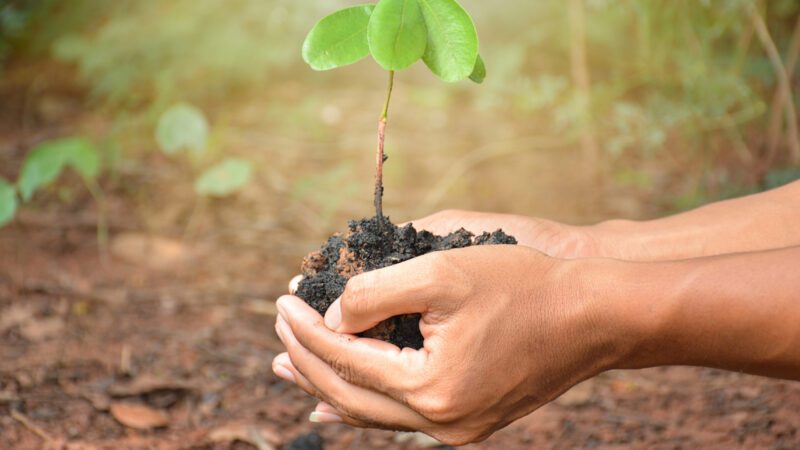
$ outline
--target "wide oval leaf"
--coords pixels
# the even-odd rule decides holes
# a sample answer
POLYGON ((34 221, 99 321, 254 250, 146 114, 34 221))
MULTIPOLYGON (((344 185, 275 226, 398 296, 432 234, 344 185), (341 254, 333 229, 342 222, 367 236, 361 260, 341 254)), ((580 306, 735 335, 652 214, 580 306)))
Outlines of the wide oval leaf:
POLYGON ((306 38, 302 51, 303 58, 314 70, 323 71, 355 63, 369 55, 367 32, 370 17, 374 9, 374 5, 362 5, 343 9, 325 17, 315 25, 306 38))
POLYGON ((375 8, 369 21, 368 34, 369 49, 374 59, 386 70, 403 70, 419 60, 423 55, 427 46, 427 30, 423 16, 417 0, 381 0, 375 8))
POLYGON ((6 181, 7 180, 0 179, 0 227, 2 227, 10 222, 14 217, 18 204, 15 187, 6 181))
POLYGON ((249 182, 252 175, 252 165, 248 161, 236 158, 228 158, 222 162, 206 170, 195 182, 195 191, 201 195, 220 197, 224 197, 232 194, 238 191, 249 182))
POLYGON ((448 82, 455 82, 465 79, 471 75, 475 67, 478 55, 478 36, 474 23, 469 15, 456 0, 418 0, 428 31, 428 43, 423 59, 432 72, 441 79, 448 82))
POLYGON ((93 179, 97 177, 100 167, 100 157, 94 146, 84 138, 65 138, 45 142, 39 145, 28 154, 23 164, 18 182, 19 191, 22 198, 25 202, 29 201, 37 190, 55 181, 65 167, 71 167, 86 179, 93 179))
POLYGON ((165 111, 159 119, 156 131, 156 140, 162 152, 168 155, 172 155, 184 150, 188 150, 196 154, 203 154, 207 147, 209 132, 209 124, 202 110, 188 103, 178 103, 165 111))
POLYGON ((486 69, 485 64, 481 56, 479 54, 472 73, 469 77, 473 82, 480 84, 485 80, 486 76, 486 69))

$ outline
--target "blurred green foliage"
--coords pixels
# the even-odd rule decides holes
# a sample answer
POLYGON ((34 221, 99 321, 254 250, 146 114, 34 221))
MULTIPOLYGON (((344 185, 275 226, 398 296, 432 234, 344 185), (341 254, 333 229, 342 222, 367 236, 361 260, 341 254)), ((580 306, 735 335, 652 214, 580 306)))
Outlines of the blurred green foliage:
MULTIPOLYGON (((651 160, 676 161, 724 184, 753 183, 752 171, 763 186, 774 184, 783 172, 769 171, 788 164, 782 155, 768 168, 732 164, 744 177, 708 169, 734 159, 744 150, 761 159, 768 113, 776 87, 776 73, 754 31, 746 7, 755 4, 763 16, 778 49, 784 59, 800 14, 799 0, 586 0, 587 49, 591 86, 591 117, 606 159, 619 183, 658 189, 659 185, 641 167, 651 160)), ((202 105, 267 88, 271 82, 290 79, 312 84, 344 82, 340 77, 317 78, 304 68, 300 54, 302 39, 318 17, 358 1, 285 0, 0 0, 0 65, 10 57, 31 58, 49 55, 74 66, 96 106, 111 115, 113 139, 132 122, 149 132, 132 135, 152 137, 159 118, 171 105, 184 101, 202 105)), ((473 107, 515 117, 544 134, 577 135, 583 126, 581 98, 573 87, 570 47, 573 37, 569 24, 568 1, 542 0, 534 2, 462 0, 482 32, 480 50, 491 70, 482 89, 468 91, 462 86, 440 86, 425 78, 413 79, 415 93, 424 107, 473 107)), ((290 122, 300 132, 309 132, 307 102, 282 103, 264 114, 290 122)), ((297 197, 304 197, 308 186, 329 184, 341 177, 341 165, 315 180, 305 180, 297 197)), ((792 79, 797 93, 799 74, 792 79)), ((675 200, 677 206, 696 202, 675 200)), ((698 188, 687 195, 707 192, 698 188)))
MULTIPOLYGON (((659 149, 673 131, 689 138, 725 127, 739 127, 763 116, 775 86, 774 71, 753 32, 745 8, 752 0, 722 0, 688 1, 654 0, 631 2, 620 0, 587 0, 587 43, 592 81, 593 114, 605 139, 606 148, 612 156, 633 148, 646 154, 659 149)), ((494 69, 487 81, 487 89, 479 93, 481 104, 487 107, 511 106, 519 112, 548 112, 551 127, 564 131, 574 126, 578 118, 574 92, 571 88, 569 50, 570 34, 566 1, 542 1, 520 4, 515 9, 525 11, 511 14, 493 2, 477 4, 484 22, 492 22, 491 47, 487 57, 494 69)), ((800 10, 800 3, 795 0, 769 1, 765 13, 772 34, 780 50, 785 51, 800 10)))
POLYGON ((27 156, 23 164, 19 177, 18 186, 21 197, 26 202, 30 201, 36 191, 41 188, 52 184, 67 167, 74 170, 86 180, 95 180, 100 173, 100 156, 94 145, 82 138, 67 138, 52 141, 47 141, 34 148, 27 156))
MULTIPOLYGON (((56 58, 75 63, 95 98, 106 104, 130 106, 155 105, 162 109, 175 101, 221 97, 238 88, 252 89, 267 83, 274 73, 297 67, 302 37, 320 12, 353 2, 310 0, 173 0, 167 3, 155 0, 49 0, 7 1, 0 11, 0 55, 12 42, 29 51, 50 46, 56 58)), ((686 139, 723 128, 737 128, 763 116, 775 82, 774 70, 753 35, 744 7, 755 0, 649 1, 587 0, 587 35, 592 82, 593 113, 604 136, 605 148, 613 157, 631 149, 647 154, 661 148, 674 131, 686 139)), ((486 31, 482 47, 493 70, 484 89, 473 94, 480 107, 510 109, 519 114, 545 113, 552 128, 561 132, 575 126, 579 116, 575 93, 571 88, 567 2, 556 0, 479 2, 463 1, 486 31)), ((764 13, 779 49, 786 50, 800 7, 797 0, 770 0, 764 13)))

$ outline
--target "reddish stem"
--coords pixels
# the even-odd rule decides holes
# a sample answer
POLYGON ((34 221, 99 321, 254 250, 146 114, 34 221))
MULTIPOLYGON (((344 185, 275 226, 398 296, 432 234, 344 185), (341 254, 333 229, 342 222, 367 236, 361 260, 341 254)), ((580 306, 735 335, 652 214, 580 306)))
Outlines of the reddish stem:
POLYGON ((383 185, 383 166, 386 158, 384 150, 385 142, 385 133, 387 122, 386 118, 382 117, 379 121, 378 126, 378 148, 376 158, 376 175, 375 182, 374 203, 376 211, 376 215, 378 219, 379 227, 382 226, 383 219, 382 200, 384 188, 383 185))
POLYGON ((379 230, 382 228, 383 220, 382 199, 384 190, 383 183, 383 165, 387 158, 384 151, 385 145, 385 131, 387 126, 389 106, 393 90, 394 82, 394 70, 390 72, 387 96, 378 125, 378 145, 376 157, 376 175, 375 180, 374 203, 379 230))

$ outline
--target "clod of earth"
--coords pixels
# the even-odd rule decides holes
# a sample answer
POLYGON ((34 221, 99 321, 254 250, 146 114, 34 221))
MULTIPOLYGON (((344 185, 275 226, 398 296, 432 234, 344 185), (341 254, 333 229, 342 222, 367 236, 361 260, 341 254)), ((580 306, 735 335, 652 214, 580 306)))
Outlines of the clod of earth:
MULTIPOLYGON (((319 251, 309 254, 304 260, 302 266, 303 279, 299 284, 297 295, 316 310, 323 315, 334 301, 343 293, 348 280, 358 274, 394 265, 428 253, 480 245, 516 245, 516 239, 500 230, 475 236, 463 228, 446 236, 436 236, 426 230, 418 231, 410 224, 400 227, 393 225, 387 216, 382 219, 374 218, 349 222, 349 232, 344 235, 337 234, 331 237, 319 251)), ((394 317, 363 333, 362 336, 388 341, 401 348, 421 349, 423 345, 423 338, 419 329, 420 314, 394 317)))

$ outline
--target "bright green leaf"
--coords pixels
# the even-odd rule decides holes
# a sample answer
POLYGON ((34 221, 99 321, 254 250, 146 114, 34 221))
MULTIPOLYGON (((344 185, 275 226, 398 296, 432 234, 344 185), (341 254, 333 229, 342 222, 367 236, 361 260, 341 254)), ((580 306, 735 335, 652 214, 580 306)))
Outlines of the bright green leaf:
POLYGON ((31 199, 35 191, 54 182, 65 167, 71 167, 85 178, 92 179, 97 177, 100 167, 100 161, 99 154, 91 143, 81 138, 66 138, 57 140, 48 141, 39 145, 30 152, 24 161, 18 182, 21 197, 26 202, 31 199))
POLYGON ((201 195, 224 197, 237 192, 249 182, 252 175, 252 167, 251 163, 245 160, 234 158, 229 158, 206 170, 195 182, 195 191, 201 195))
POLYGON ((27 156, 23 164, 18 182, 21 198, 26 202, 30 201, 35 191, 40 188, 53 182, 60 174, 64 166, 64 152, 59 150, 53 143, 45 143, 31 151, 27 156))
POLYGON ((468 78, 473 72, 478 56, 478 38, 474 23, 468 13, 454 0, 418 0, 421 7, 428 31, 428 44, 423 60, 433 73, 443 80, 449 82, 455 82, 468 78))
POLYGON ((344 9, 327 16, 317 23, 307 36, 302 49, 303 59, 316 71, 328 70, 347 65, 357 62, 369 54, 369 46, 367 36, 367 32, 370 16, 374 9, 374 5, 361 5, 344 9))
POLYGON ((193 105, 186 103, 180 103, 171 107, 162 114, 159 120, 156 131, 156 140, 162 152, 168 155, 172 155, 185 150, 189 150, 196 154, 203 154, 207 147, 209 128, 208 122, 203 112, 193 105))
POLYGON ((486 74, 486 69, 485 64, 481 56, 479 54, 472 73, 469 77, 473 82, 480 84, 485 80, 486 74))
POLYGON ((417 0, 380 0, 373 13, 369 23, 368 33, 369 49, 374 59, 386 70, 403 70, 419 60, 423 55, 427 46, 427 29, 417 0))
POLYGON ((0 178, 0 227, 2 227, 10 222, 13 218, 16 212, 18 205, 15 187, 4 180, 0 178))

